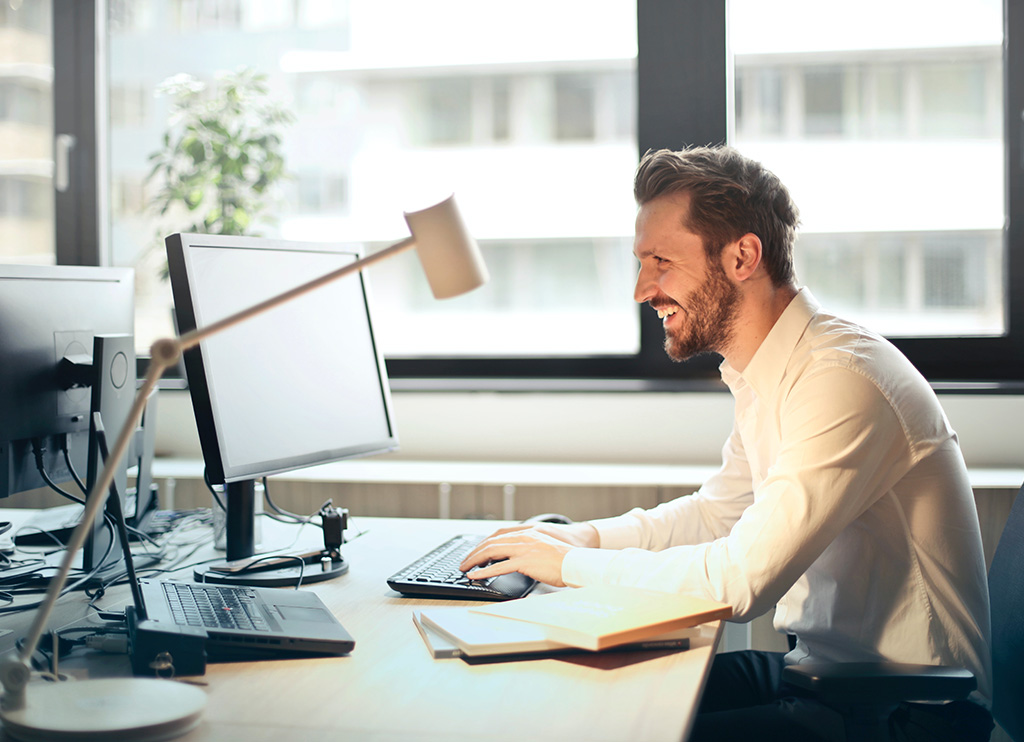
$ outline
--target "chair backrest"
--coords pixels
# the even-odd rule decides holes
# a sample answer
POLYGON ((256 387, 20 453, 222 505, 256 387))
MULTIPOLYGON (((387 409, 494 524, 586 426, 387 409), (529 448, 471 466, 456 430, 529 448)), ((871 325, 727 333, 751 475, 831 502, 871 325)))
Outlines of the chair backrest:
POLYGON ((1024 741, 1024 617, 1024 509, 1024 486, 1017 494, 1006 525, 998 543, 989 572, 989 586, 991 605, 993 676, 993 715, 1005 731, 1015 740, 1024 741))

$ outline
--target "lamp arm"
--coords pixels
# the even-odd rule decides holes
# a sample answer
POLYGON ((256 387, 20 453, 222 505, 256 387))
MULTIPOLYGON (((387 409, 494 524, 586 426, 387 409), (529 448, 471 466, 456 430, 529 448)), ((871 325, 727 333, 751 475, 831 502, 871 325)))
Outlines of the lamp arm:
POLYGON ((84 543, 91 524, 105 503, 119 463, 125 455, 144 412, 149 396, 167 369, 177 363, 183 351, 198 345, 203 339, 294 299, 329 283, 389 257, 411 249, 416 245, 415 238, 409 237, 391 246, 202 328, 197 328, 179 337, 158 340, 151 346, 151 359, 144 381, 137 393, 125 423, 106 461, 103 469, 87 498, 81 520, 71 535, 58 572, 50 582, 45 597, 38 610, 19 654, 0 663, 0 683, 4 691, 0 704, 6 711, 24 707, 26 686, 31 676, 31 658, 45 629, 51 613, 65 586, 76 555, 84 543))
POLYGON ((180 336, 178 340, 181 351, 190 349, 207 337, 290 301, 342 277, 361 270, 384 259, 414 248, 416 244, 415 238, 409 237, 393 245, 280 294, 201 328, 197 328, 180 336))

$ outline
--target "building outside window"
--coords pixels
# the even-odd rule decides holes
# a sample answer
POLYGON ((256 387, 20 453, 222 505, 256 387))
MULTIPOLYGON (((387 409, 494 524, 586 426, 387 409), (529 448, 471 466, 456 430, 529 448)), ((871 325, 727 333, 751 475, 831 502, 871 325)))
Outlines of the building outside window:
MULTIPOLYGON (((274 224, 259 225, 258 233, 287 239, 357 243, 370 252, 407 234, 401 214, 454 194, 491 267, 493 281, 473 295, 441 303, 431 300, 415 259, 390 261, 368 274, 375 296, 375 320, 387 356, 529 356, 636 353, 639 346, 639 316, 632 299, 631 245, 634 210, 630 185, 637 152, 634 118, 621 112, 635 110, 636 9, 630 2, 528 2, 509 15, 506 8, 487 3, 354 0, 332 3, 333 13, 312 27, 308 15, 326 10, 322 3, 295 3, 283 14, 279 3, 184 0, 146 0, 144 13, 133 2, 110 5, 109 88, 117 93, 110 135, 111 180, 120 205, 112 223, 114 262, 151 268, 159 251, 149 213, 130 213, 130 190, 144 184, 148 154, 158 148, 166 124, 167 102, 151 95, 142 121, 127 91, 156 88, 162 80, 183 72, 208 81, 220 70, 247 64, 266 74, 273 94, 298 115, 285 137, 286 164, 293 178, 281 191, 274 224), (168 53, 149 54, 156 44, 168 53)), ((166 289, 153 281, 141 281, 157 300, 140 299, 140 345, 146 347, 145 334, 167 332, 166 289)))
POLYGON ((54 179, 52 99, 53 69, 51 9, 49 0, 39 0, 29 3, 0 3, 0 260, 7 262, 50 264, 54 262, 54 179))
POLYGON ((943 362, 943 379, 983 374, 989 340, 1007 352, 1021 345, 1008 319, 1015 312, 1020 258, 1008 240, 1019 195, 1006 161, 1016 142, 1004 129, 1021 72, 1003 61, 1013 52, 1016 5, 993 0, 874 0, 848 7, 797 0, 732 0, 720 7, 668 1, 520 3, 515 10, 469 0, 104 0, 94 97, 88 89, 89 37, 67 38, 93 16, 90 0, 24 0, 0 5, 0 260, 19 262, 100 262, 137 268, 139 347, 170 331, 170 291, 161 276, 164 231, 151 209, 159 184, 146 176, 168 123, 168 98, 155 94, 162 81, 183 72, 205 82, 245 64, 266 75, 271 94, 296 116, 283 141, 289 178, 277 188, 271 218, 252 231, 286 239, 354 243, 369 252, 406 236, 402 213, 455 194, 495 276, 485 290, 450 302, 433 302, 414 258, 389 261, 372 272, 376 322, 388 357, 397 367, 447 375, 661 378, 714 375, 710 363, 679 367, 664 362, 658 326, 632 303, 632 174, 641 148, 727 140, 776 171, 791 188, 804 216, 797 254, 798 276, 827 306, 893 338, 915 359, 962 359, 969 369, 943 362), (681 16, 707 44, 662 43, 656 36, 681 16), (683 68, 701 70, 680 96, 658 96, 661 83, 683 68), (99 209, 80 196, 75 217, 59 216, 76 189, 99 194, 99 209), (65 113, 79 110, 86 130, 66 135, 65 113), (87 168, 60 189, 71 153, 87 168), (724 93, 721 125, 704 105, 724 93), (708 110, 694 125, 686 112, 708 110), (88 125, 101 121, 95 143, 88 125))
POLYGON ((945 2, 927 13, 933 22, 905 24, 899 21, 924 10, 913 0, 859 4, 855 13, 821 23, 826 6, 791 0, 766 4, 751 0, 733 0, 729 5, 729 34, 735 81, 733 144, 771 167, 789 186, 804 218, 796 252, 798 276, 827 306, 889 336, 998 336, 1006 330, 1004 221, 1005 212, 1002 79, 1003 16, 1000 0, 970 3, 945 2))

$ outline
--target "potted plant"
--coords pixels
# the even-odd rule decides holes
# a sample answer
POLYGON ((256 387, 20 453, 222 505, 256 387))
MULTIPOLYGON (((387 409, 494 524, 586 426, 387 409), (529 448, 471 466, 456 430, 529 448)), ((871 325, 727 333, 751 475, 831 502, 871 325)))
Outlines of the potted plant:
POLYGON ((218 73, 211 85, 186 74, 176 75, 163 82, 156 92, 170 97, 171 106, 161 148, 148 157, 152 165, 146 184, 157 183, 157 190, 149 206, 159 223, 173 231, 229 235, 256 234, 259 225, 273 222, 271 208, 276 200, 276 188, 287 176, 282 148, 284 131, 294 120, 294 115, 271 97, 265 76, 250 68, 241 68, 235 71, 218 73))
POLYGON ((157 92, 170 98, 168 118, 160 149, 148 156, 152 167, 146 177, 147 191, 153 193, 146 205, 155 233, 152 244, 137 261, 137 330, 146 340, 173 333, 173 317, 163 238, 174 231, 230 235, 260 235, 259 229, 272 223, 278 187, 288 177, 283 152, 283 132, 294 120, 294 115, 271 97, 266 76, 246 67, 233 71, 217 73, 210 84, 186 74, 175 75, 158 85, 157 92))

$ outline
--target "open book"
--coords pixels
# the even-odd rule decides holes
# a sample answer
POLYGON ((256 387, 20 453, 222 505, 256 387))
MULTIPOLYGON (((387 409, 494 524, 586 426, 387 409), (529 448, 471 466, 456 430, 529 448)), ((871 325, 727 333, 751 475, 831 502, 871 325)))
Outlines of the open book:
POLYGON ((547 640, 594 651, 629 643, 643 641, 676 630, 683 629, 707 622, 731 617, 732 609, 728 605, 695 597, 622 586, 590 586, 537 595, 497 604, 469 608, 471 612, 524 622, 541 630, 547 640))

